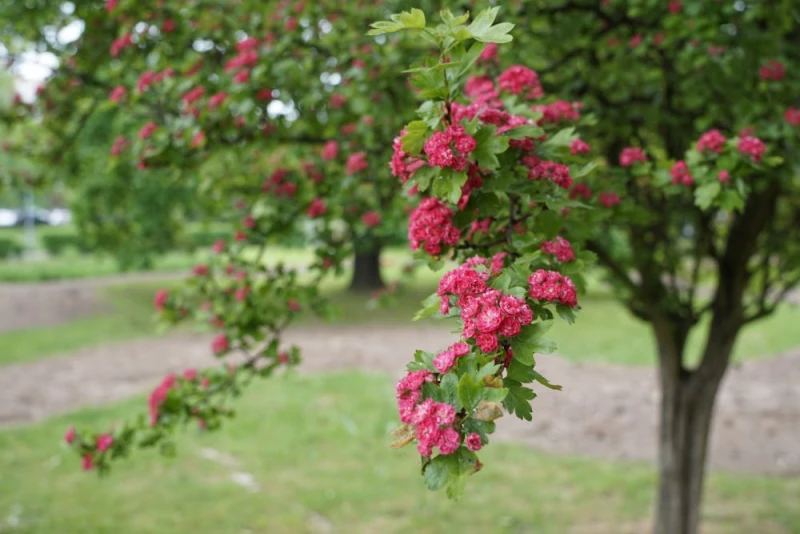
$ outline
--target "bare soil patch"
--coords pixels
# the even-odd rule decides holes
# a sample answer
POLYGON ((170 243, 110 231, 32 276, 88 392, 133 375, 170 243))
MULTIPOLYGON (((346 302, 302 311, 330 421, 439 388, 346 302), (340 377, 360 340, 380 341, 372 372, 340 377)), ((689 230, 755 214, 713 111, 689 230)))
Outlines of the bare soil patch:
MULTIPOLYGON (((498 422, 498 438, 524 443, 549 452, 618 459, 653 461, 655 455, 658 393, 654 369, 606 365, 579 365, 554 356, 539 356, 539 371, 565 388, 561 393, 538 387, 533 422, 524 422, 508 416, 498 422)), ((165 373, 218 364, 210 354, 207 336, 175 335, 102 346, 63 356, 0 368, 0 424, 5 426, 34 421, 81 407, 106 403, 150 390, 165 373)), ((776 357, 733 367, 724 381, 713 426, 710 460, 713 467, 747 473, 800 476, 800 349, 776 357)), ((441 329, 375 327, 308 327, 290 332, 286 341, 296 343, 304 349, 302 372, 322 372, 349 369, 388 373, 399 378, 406 362, 416 348, 440 349, 452 341, 451 336, 441 329)))

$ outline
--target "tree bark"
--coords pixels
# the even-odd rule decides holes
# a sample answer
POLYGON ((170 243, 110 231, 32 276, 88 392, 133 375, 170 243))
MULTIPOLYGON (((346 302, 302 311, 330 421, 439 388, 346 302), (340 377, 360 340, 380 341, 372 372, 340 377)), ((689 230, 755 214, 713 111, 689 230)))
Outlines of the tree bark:
POLYGON ((682 366, 685 343, 685 334, 667 331, 656 323, 656 335, 658 343, 662 400, 661 398, 659 445, 659 481, 656 508, 655 534, 697 534, 699 526, 706 459, 713 413, 717 393, 727 367, 735 336, 723 340, 712 327, 703 356, 703 362, 715 362, 713 373, 701 373, 687 370, 682 366))
POLYGON ((380 261, 381 245, 375 245, 367 249, 356 249, 354 256, 354 266, 352 279, 349 287, 350 291, 373 291, 381 289, 385 287, 384 283, 381 276, 380 261))

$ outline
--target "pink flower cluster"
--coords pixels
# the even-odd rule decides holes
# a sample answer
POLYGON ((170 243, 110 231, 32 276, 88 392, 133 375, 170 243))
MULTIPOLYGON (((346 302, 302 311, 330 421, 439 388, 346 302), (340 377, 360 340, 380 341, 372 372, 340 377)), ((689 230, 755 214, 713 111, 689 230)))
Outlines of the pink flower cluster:
POLYGON ((784 118, 787 123, 793 126, 800 126, 800 108, 788 107, 784 114, 784 118))
POLYGON ((110 51, 111 56, 114 58, 118 57, 122 50, 133 45, 132 34, 128 32, 114 41, 111 46, 110 51))
POLYGON ((334 160, 337 158, 339 150, 339 144, 335 141, 329 141, 325 143, 321 152, 321 156, 323 160, 328 161, 334 160))
POLYGON ((413 176, 418 169, 424 165, 424 161, 420 159, 411 156, 402 150, 402 137, 408 132, 404 129, 399 136, 393 140, 393 154, 390 164, 390 168, 393 175, 398 178, 404 183, 413 176))
POLYGON ((367 156, 365 152, 362 151, 351 154, 348 158, 346 164, 346 170, 347 174, 351 176, 359 172, 366 170, 368 166, 367 156))
POLYGON ((614 192, 609 192, 605 191, 598 194, 598 200, 601 204, 607 208, 610 208, 620 203, 620 198, 618 194, 614 192))
POLYGON ((539 121, 540 124, 547 124, 545 123, 557 124, 566 121, 580 120, 580 116, 577 105, 563 100, 558 100, 550 104, 536 107, 534 109, 543 113, 542 117, 539 121))
POLYGON ((591 150, 589 144, 584 141, 580 139, 574 139, 570 144, 570 151, 572 155, 575 155, 583 153, 587 153, 591 150))
POLYGON ((381 221, 381 216, 377 211, 371 210, 364 213, 361 218, 361 222, 367 227, 375 227, 379 225, 381 221))
POLYGON ((412 250, 416 250, 422 247, 428 254, 437 255, 442 252, 442 245, 453 246, 457 243, 461 232, 452 224, 453 211, 437 198, 424 198, 416 209, 412 211, 409 218, 408 236, 412 250))
POLYGON ((467 355, 470 351, 470 347, 467 343, 461 342, 456 342, 436 356, 433 361, 434 366, 440 374, 447 373, 455 364, 457 358, 467 355))
POLYGON ((272 193, 279 197, 293 197, 297 189, 297 184, 287 180, 290 172, 283 168, 275 170, 268 180, 264 182, 262 188, 264 192, 272 193))
POLYGON ((167 290, 161 289, 156 292, 154 299, 154 305, 158 311, 162 311, 168 301, 169 295, 167 290))
POLYGON ((151 426, 155 426, 158 422, 160 414, 160 407, 166 399, 169 391, 176 385, 176 377, 173 373, 165 377, 162 381, 151 393, 148 402, 149 406, 150 422, 151 426))
POLYGON ((226 334, 220 334, 214 338, 211 343, 211 347, 212 351, 216 356, 220 356, 227 352, 230 348, 230 343, 226 334))
POLYGON ((751 136, 744 136, 739 139, 737 150, 741 153, 750 156, 754 162, 759 163, 763 154, 766 150, 766 145, 758 138, 751 136))
POLYGON ((157 130, 158 126, 155 122, 150 121, 143 126, 139 131, 138 135, 140 139, 144 140, 147 139, 157 130))
POLYGON ((638 147, 627 147, 620 152, 619 160, 620 166, 627 167, 633 166, 635 162, 647 163, 647 158, 643 150, 638 147))
POLYGON ((767 81, 781 81, 785 75, 785 66, 779 61, 775 60, 771 60, 759 69, 760 78, 767 81))
POLYGON ((325 214, 327 210, 324 200, 320 198, 315 198, 310 204, 307 210, 307 215, 312 218, 315 218, 325 214))
POLYGON ((707 150, 718 153, 722 153, 726 139, 719 130, 713 129, 701 135, 696 145, 697 152, 702 152, 707 150))
POLYGON ((418 370, 410 372, 396 384, 396 397, 401 421, 410 425, 414 410, 422 399, 422 387, 425 382, 430 382, 434 379, 431 372, 427 370, 418 370))
POLYGON ((111 92, 109 96, 110 101, 116 103, 120 101, 126 94, 126 90, 124 86, 116 86, 111 92))
POLYGON ((466 168, 467 162, 466 156, 476 149, 476 141, 471 135, 467 134, 463 126, 455 124, 449 126, 447 130, 434 132, 425 142, 423 149, 428 158, 429 165, 444 168, 451 168, 457 171, 462 171, 466 168))
POLYGON ((523 299, 510 295, 505 295, 499 290, 489 287, 486 282, 489 276, 489 271, 478 272, 475 268, 480 265, 485 267, 487 262, 485 258, 476 257, 469 260, 456 269, 449 272, 441 279, 437 292, 440 298, 440 311, 444 314, 449 313, 452 297, 460 310, 460 315, 463 322, 462 336, 468 340, 474 338, 477 346, 485 353, 491 353, 497 350, 499 346, 498 336, 512 337, 517 335, 522 327, 533 321, 533 312, 523 299))
POLYGON ((544 93, 536 72, 526 67, 519 65, 515 65, 510 67, 498 77, 499 87, 504 90, 512 94, 521 95, 529 99, 541 98, 544 93))
POLYGON ((551 181, 561 188, 568 189, 572 186, 572 179, 570 175, 570 171, 568 166, 551 161, 539 161, 529 168, 529 172, 528 176, 530 180, 539 180, 543 179, 551 181))
POLYGON ((543 242, 540 247, 543 252, 553 255, 558 261, 564 263, 575 260, 575 254, 569 241, 560 236, 558 236, 555 240, 543 242))
POLYGON ((670 172, 672 177, 671 182, 672 184, 691 185, 695 182, 688 169, 687 164, 682 160, 678 160, 672 167, 670 172))
POLYGON ((575 307, 577 303, 576 289, 571 279, 557 272, 540 269, 530 275, 528 282, 530 286, 529 293, 530 297, 535 300, 544 300, 549 302, 553 302, 571 307, 575 307))

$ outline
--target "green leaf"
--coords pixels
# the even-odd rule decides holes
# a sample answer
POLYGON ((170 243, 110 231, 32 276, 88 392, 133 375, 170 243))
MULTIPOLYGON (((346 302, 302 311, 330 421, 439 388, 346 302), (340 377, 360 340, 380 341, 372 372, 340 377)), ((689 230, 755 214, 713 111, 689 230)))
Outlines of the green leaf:
POLYGON ((569 146, 573 140, 578 137, 575 133, 575 127, 569 127, 561 130, 544 142, 544 146, 555 148, 564 148, 569 146))
POLYGON ((483 392, 484 388, 482 384, 474 379, 469 373, 464 373, 458 383, 458 396, 463 406, 467 411, 467 413, 471 413, 472 411, 483 398, 483 392))
POLYGON ((488 442, 488 436, 495 431, 495 422, 481 421, 467 417, 462 424, 462 430, 466 436, 467 435, 474 432, 479 434, 483 442, 488 442))
POLYGON ((494 126, 481 127, 475 134, 476 148, 472 154, 480 168, 491 170, 499 168, 499 161, 496 155, 505 152, 508 148, 508 139, 503 136, 498 136, 494 126))
POLYGON ((424 29, 426 25, 425 13, 421 10, 413 7, 409 12, 402 12, 399 14, 392 15, 390 18, 396 22, 402 24, 404 28, 415 29, 424 29))
MULTIPOLYGON (((532 411, 531 402, 536 396, 534 392, 529 388, 518 385, 509 385, 508 390, 508 394, 503 403, 504 406, 508 412, 515 415, 519 418, 528 421, 532 420, 532 411)), ((513 381, 508 381, 512 383, 513 381)))
POLYGON ((695 204, 699 207, 704 210, 709 208, 720 192, 721 188, 721 185, 719 181, 713 181, 698 187, 695 191, 695 204))
POLYGON ((488 363, 479 369, 477 374, 476 379, 480 381, 485 377, 494 375, 500 368, 500 365, 496 363, 488 363))
POLYGON ((552 342, 542 342, 541 339, 546 332, 552 327, 552 321, 540 321, 523 327, 521 331, 516 337, 512 338, 511 345, 513 352, 513 358, 526 365, 534 365, 534 352, 542 352, 547 349, 552 342))
POLYGON ((515 26, 509 23, 502 23, 492 26, 499 10, 499 7, 494 7, 483 11, 478 15, 468 27, 469 31, 476 40, 481 42, 506 43, 511 41, 512 37, 508 34, 515 26))
POLYGON ((571 173, 574 179, 582 178, 590 174, 594 169, 598 167, 599 163, 595 160, 594 160, 584 165, 578 170, 572 173, 571 173))
POLYGON ((535 374, 531 365, 526 365, 513 358, 512 359, 507 370, 507 377, 519 383, 529 383, 535 380, 535 374))
POLYGON ((367 35, 372 36, 382 35, 383 34, 396 32, 405 29, 403 25, 396 22, 382 21, 378 21, 370 25, 372 29, 367 32, 367 35))
POLYGON ((435 314, 439 311, 440 298, 435 292, 422 302, 423 308, 417 312, 413 318, 413 321, 417 321, 435 314))
POLYGON ((507 23, 501 23, 494 26, 480 38, 476 38, 476 40, 485 42, 501 44, 511 42, 513 39, 511 35, 508 35, 515 26, 514 24, 505 22, 507 23))
POLYGON ((573 309, 568 306, 560 304, 556 306, 556 310, 559 316, 563 319, 570 324, 574 324, 575 320, 575 315, 573 309))
POLYGON ((554 390, 558 390, 558 391, 562 390, 562 386, 554 384, 550 382, 543 376, 534 370, 533 371, 534 377, 536 381, 548 388, 554 390))
POLYGON ((477 36, 485 34, 490 28, 495 20, 500 8, 498 6, 484 10, 479 13, 468 27, 473 36, 477 36))
POLYGON ((406 133, 401 139, 402 148, 404 152, 413 155, 420 153, 423 147, 425 139, 428 133, 428 126, 426 122, 421 120, 417 120, 409 123, 405 126, 406 133))
POLYGON ((505 399, 508 394, 508 388, 484 388, 483 393, 483 400, 494 402, 501 402, 505 399))
POLYGON ((415 174, 413 178, 414 183, 417 185, 420 192, 424 192, 428 190, 430 186, 431 182, 438 172, 438 168, 426 166, 419 169, 415 174))
POLYGON ((509 130, 504 134, 515 140, 519 140, 527 138, 533 138, 535 139, 540 137, 544 134, 544 130, 541 128, 532 124, 520 125, 509 130))
POLYGON ((458 411, 462 408, 459 397, 459 381, 457 377, 454 373, 447 373, 442 379, 439 386, 439 389, 441 393, 441 400, 438 402, 444 402, 453 405, 458 411))
POLYGON ((467 182, 467 174, 454 172, 449 169, 444 169, 440 175, 433 181, 432 194, 439 198, 444 199, 454 204, 458 202, 461 197, 463 185, 467 182))
POLYGON ((428 489, 432 491, 436 491, 444 488, 454 479, 459 475, 459 462, 455 455, 449 455, 447 456, 439 455, 434 458, 425 466, 423 476, 428 489))

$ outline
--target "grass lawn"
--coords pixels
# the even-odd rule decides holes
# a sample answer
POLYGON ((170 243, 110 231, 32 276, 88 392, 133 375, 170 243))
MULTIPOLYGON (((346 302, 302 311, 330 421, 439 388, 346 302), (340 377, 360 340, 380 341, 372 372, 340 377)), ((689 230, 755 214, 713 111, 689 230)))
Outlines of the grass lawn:
MULTIPOLYGON (((78 457, 58 443, 67 425, 100 427, 146 409, 144 398, 56 418, 36 425, 0 432, 0 532, 85 534, 196 533, 209 534, 337 532, 358 533, 569 533, 625 534, 646 532, 656 475, 649 466, 550 456, 511 444, 493 444, 480 456, 486 467, 470 481, 463 501, 453 504, 441 493, 428 493, 422 483, 414 449, 389 450, 387 432, 397 423, 390 376, 338 373, 329 375, 279 377, 250 389, 238 403, 238 416, 221 433, 203 434, 190 429, 178 438, 179 457, 168 460, 149 450, 119 464, 108 479, 81 472, 78 457), (235 482, 236 472, 251 475, 255 491, 235 482), (206 458, 208 450, 235 459, 232 465, 206 458)), ((747 477, 714 473, 710 479, 704 511, 705 532, 716 534, 788 534, 800 531, 800 479, 747 477)))

